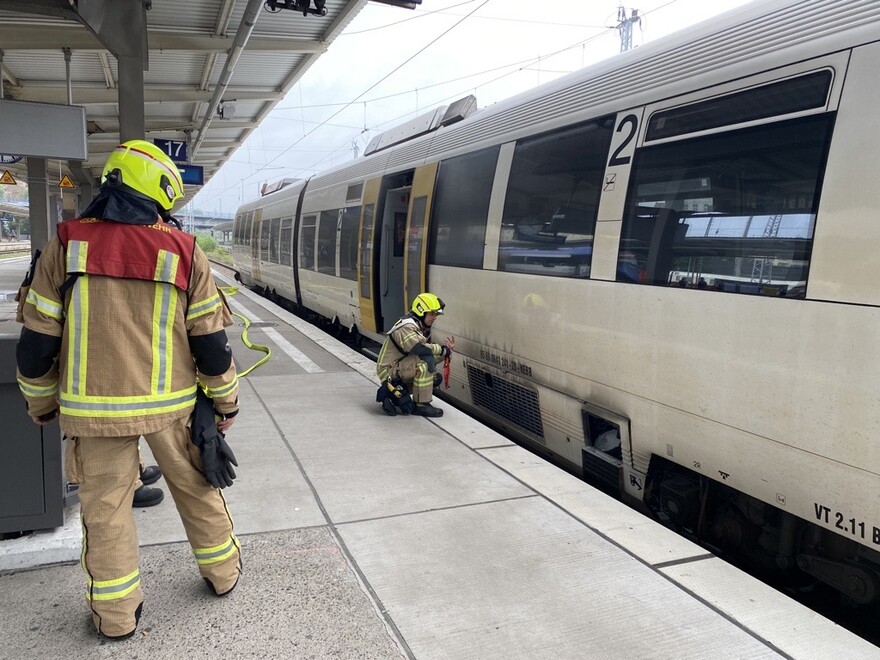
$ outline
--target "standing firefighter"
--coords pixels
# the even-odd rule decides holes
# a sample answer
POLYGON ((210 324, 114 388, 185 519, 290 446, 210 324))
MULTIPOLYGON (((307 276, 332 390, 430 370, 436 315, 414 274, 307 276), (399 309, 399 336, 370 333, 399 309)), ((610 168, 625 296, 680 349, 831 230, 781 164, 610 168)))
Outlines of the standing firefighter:
POLYGON ((377 398, 386 413, 393 416, 397 414, 397 408, 404 412, 430 417, 441 417, 444 411, 431 405, 433 387, 440 383, 441 377, 435 370, 437 361, 448 357, 454 348, 454 340, 448 337, 443 345, 431 343, 431 327, 438 316, 444 313, 444 303, 435 294, 421 293, 413 301, 410 312, 397 321, 388 333, 380 352, 377 364, 377 375, 382 381, 377 398), (409 394, 404 391, 404 386, 410 389, 414 405, 410 404, 409 394))
POLYGON ((183 522, 201 574, 216 595, 225 595, 236 586, 241 570, 239 547, 222 492, 208 483, 218 470, 234 475, 228 463, 235 460, 220 434, 199 434, 197 448, 187 427, 197 398, 197 378, 212 398, 219 431, 228 429, 238 411, 237 378, 224 328, 232 324, 230 313, 210 274, 209 263, 193 237, 167 224, 173 203, 184 195, 179 170, 161 150, 146 141, 133 140, 116 147, 105 164, 100 193, 81 217, 62 223, 31 270, 20 293, 20 320, 24 324, 17 350, 18 380, 34 422, 41 425, 60 415, 61 428, 74 444, 75 469, 79 472, 83 535, 82 565, 87 575, 87 598, 98 632, 111 639, 125 639, 135 633, 143 602, 132 500, 138 474, 138 440, 143 434, 165 477, 183 522))

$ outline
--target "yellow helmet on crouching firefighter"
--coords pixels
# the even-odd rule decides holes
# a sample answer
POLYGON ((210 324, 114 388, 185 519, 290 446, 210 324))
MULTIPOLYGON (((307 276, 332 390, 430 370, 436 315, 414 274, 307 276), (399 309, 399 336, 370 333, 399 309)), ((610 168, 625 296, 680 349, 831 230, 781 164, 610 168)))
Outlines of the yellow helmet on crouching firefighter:
POLYGON ((164 152, 156 146, 143 140, 130 140, 116 147, 106 161, 102 175, 102 181, 114 185, 121 185, 140 195, 153 200, 165 211, 170 211, 176 201, 184 196, 183 183, 178 168, 164 152))
POLYGON ((425 292, 418 295, 414 300, 411 307, 412 313, 421 319, 427 312, 432 312, 438 314, 444 314, 445 305, 440 298, 433 294, 425 292))

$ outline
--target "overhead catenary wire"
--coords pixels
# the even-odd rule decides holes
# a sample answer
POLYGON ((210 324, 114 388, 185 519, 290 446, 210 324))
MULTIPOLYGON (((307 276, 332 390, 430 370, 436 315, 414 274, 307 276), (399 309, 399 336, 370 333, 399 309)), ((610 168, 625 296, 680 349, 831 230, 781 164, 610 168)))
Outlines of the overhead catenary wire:
MULTIPOLYGON (((313 122, 304 121, 303 110, 308 108, 335 107, 340 108, 324 120, 318 123, 310 130, 304 130, 302 136, 248 175, 240 179, 239 184, 252 180, 267 169, 280 158, 291 151, 305 151, 295 147, 319 129, 326 126, 343 126, 329 123, 331 120, 353 104, 360 102, 364 104, 406 95, 414 93, 412 89, 363 100, 362 97, 397 72, 408 62, 420 54, 487 4, 489 0, 486 0, 437 37, 421 48, 405 62, 394 69, 357 96, 346 102, 326 104, 304 105, 302 101, 302 91, 300 82, 300 105, 275 109, 277 110, 299 110, 304 124, 313 122)), ((465 92, 454 93, 433 103, 437 104, 459 98, 462 93, 469 93, 473 90, 490 85, 506 77, 528 69, 530 65, 551 58, 570 50, 583 47, 590 42, 603 37, 614 31, 614 27, 596 26, 601 31, 577 42, 545 54, 458 77, 430 85, 420 87, 421 90, 442 86, 504 69, 515 68, 489 80, 469 87, 465 92)), ((342 150, 350 151, 352 136, 345 138, 344 144, 325 151, 330 151, 325 156, 308 167, 292 168, 291 176, 296 176, 308 172, 313 173, 316 167, 342 150)), ((370 130, 378 130, 383 126, 412 116, 412 111, 377 124, 370 130)), ((641 13, 643 17, 676 3, 679 0, 670 0, 663 4, 641 13)), ((229 194, 224 185, 224 189, 202 200, 203 204, 211 202, 229 194)), ((273 117, 285 121, 297 121, 291 117, 273 117)), ((365 132, 365 128, 357 127, 361 135, 365 132)), ((438 13, 446 10, 438 10, 423 15, 438 13)))

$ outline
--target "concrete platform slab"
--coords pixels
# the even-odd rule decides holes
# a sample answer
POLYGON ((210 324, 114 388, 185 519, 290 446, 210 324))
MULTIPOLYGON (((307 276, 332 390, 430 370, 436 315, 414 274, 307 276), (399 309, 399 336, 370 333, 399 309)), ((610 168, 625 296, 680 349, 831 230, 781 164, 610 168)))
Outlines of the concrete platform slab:
POLYGON ((428 512, 394 518, 340 525, 339 532, 417 658, 692 658, 773 658, 776 653, 740 627, 698 602, 669 581, 598 536, 541 497, 428 512))
POLYGON ((357 373, 343 374, 312 374, 306 377, 287 377, 281 380, 274 376, 252 379, 252 384, 286 436, 333 522, 397 515, 422 510, 531 495, 529 491, 423 417, 388 417, 368 398, 370 385, 357 373))
POLYGON ((84 577, 79 565, 60 566, 0 576, 0 659, 125 658, 400 658, 402 654, 328 529, 322 528, 241 537, 245 572, 235 592, 221 599, 213 597, 199 576, 188 544, 171 544, 141 548, 141 569, 145 603, 139 631, 134 639, 117 643, 103 641, 95 631, 87 608, 83 605, 84 577))

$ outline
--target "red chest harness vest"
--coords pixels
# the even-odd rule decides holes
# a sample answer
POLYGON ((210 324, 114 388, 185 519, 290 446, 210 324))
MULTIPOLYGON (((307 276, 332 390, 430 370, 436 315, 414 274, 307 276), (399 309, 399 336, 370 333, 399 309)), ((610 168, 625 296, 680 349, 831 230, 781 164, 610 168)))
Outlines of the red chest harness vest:
POLYGON ((184 291, 188 291, 192 266, 195 237, 175 229, 170 225, 160 221, 153 225, 134 225, 88 218, 77 218, 58 224, 57 232, 67 255, 67 273, 73 277, 68 282, 83 274, 107 276, 117 278, 167 282, 184 291), (162 266, 170 260, 176 261, 174 269, 162 266))

